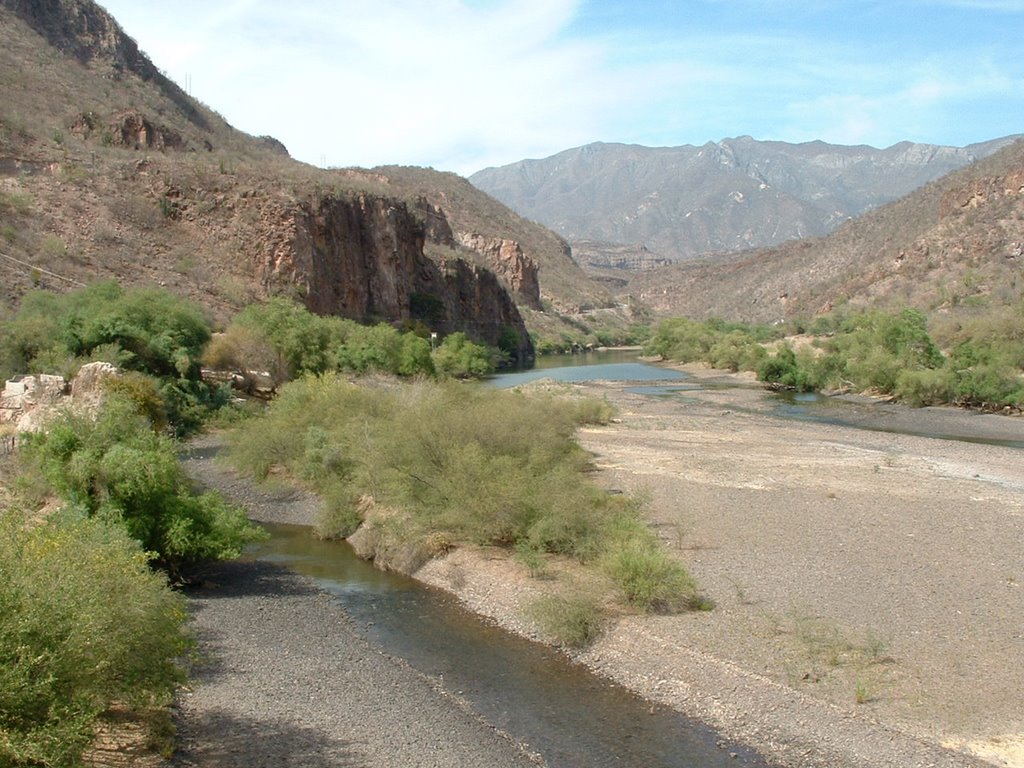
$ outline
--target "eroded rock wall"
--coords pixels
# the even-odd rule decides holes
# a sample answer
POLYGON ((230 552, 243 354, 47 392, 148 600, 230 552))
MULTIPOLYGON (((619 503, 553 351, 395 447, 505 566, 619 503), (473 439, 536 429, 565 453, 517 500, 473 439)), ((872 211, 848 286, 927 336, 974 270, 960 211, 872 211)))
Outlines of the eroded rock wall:
POLYGON ((532 358, 532 346, 518 309, 499 279, 492 273, 456 257, 433 260, 423 252, 428 225, 436 232, 444 227, 437 214, 424 220, 401 201, 369 193, 349 196, 328 196, 302 204, 282 217, 275 236, 257 258, 257 274, 267 292, 297 294, 314 313, 338 315, 362 321, 419 321, 441 334, 462 330, 478 342, 501 346, 520 360, 532 358))

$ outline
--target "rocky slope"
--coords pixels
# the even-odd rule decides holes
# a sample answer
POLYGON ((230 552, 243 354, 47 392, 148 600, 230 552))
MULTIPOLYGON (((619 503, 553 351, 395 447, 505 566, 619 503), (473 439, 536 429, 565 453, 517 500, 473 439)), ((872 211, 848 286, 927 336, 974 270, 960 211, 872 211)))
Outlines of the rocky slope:
POLYGON ((758 141, 746 136, 695 146, 660 148, 615 144, 591 144, 539 160, 526 160, 499 168, 488 168, 470 176, 471 182, 519 212, 549 226, 572 242, 586 240, 623 244, 643 244, 658 257, 682 261, 705 254, 777 245, 792 239, 824 235, 847 220, 900 197, 1011 142, 1007 138, 961 148, 903 142, 882 150, 866 146, 840 146, 817 142, 798 144, 758 141))
POLYGON ((611 297, 583 276, 559 237, 517 216, 462 180, 467 192, 445 194, 458 183, 434 171, 418 170, 413 183, 398 168, 369 171, 323 171, 292 161, 276 139, 244 135, 162 75, 109 15, 90 0, 0 0, 0 286, 0 299, 11 308, 32 288, 63 290, 98 278, 115 277, 123 282, 158 284, 199 301, 221 320, 246 303, 272 295, 291 295, 317 311, 369 321, 421 321, 442 334, 459 328, 492 345, 514 333, 521 358, 531 355, 531 342, 517 304, 542 317, 542 294, 551 314, 589 304, 608 306, 611 297))
POLYGON ((778 248, 731 255, 654 270, 635 277, 628 288, 661 313, 770 322, 792 317, 807 317, 840 306, 913 306, 956 323, 956 318, 1019 302, 1024 289, 1024 142, 1017 142, 989 157, 845 225, 826 238, 798 241, 778 248))

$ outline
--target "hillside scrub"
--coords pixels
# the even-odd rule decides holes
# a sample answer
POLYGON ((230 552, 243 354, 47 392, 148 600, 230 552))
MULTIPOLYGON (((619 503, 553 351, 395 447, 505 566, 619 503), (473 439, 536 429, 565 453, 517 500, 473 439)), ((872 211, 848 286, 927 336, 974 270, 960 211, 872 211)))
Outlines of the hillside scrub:
POLYGON ((780 329, 677 318, 664 321, 657 327, 644 352, 680 362, 701 361, 722 369, 756 371, 760 381, 772 386, 800 391, 857 391, 893 395, 911 407, 950 403, 982 408, 1019 406, 1024 402, 1024 305, 985 315, 943 332, 947 350, 944 354, 931 335, 925 315, 911 308, 897 313, 878 311, 838 312, 816 318, 813 323, 800 325, 800 329, 820 335, 812 345, 795 350, 785 341, 769 354, 765 343, 782 336, 780 329))
POLYGON ((647 610, 672 610, 698 603, 694 585, 682 565, 667 558, 651 567, 660 545, 643 521, 637 501, 602 491, 585 478, 590 459, 572 437, 581 423, 606 421, 611 415, 607 405, 597 401, 574 402, 458 384, 421 381, 411 385, 369 388, 330 375, 306 378, 286 385, 263 417, 244 422, 231 435, 231 458, 239 467, 260 478, 283 471, 312 485, 327 501, 318 529, 321 535, 345 537, 360 529, 360 535, 374 541, 375 554, 383 564, 386 552, 401 553, 399 566, 408 571, 450 546, 467 543, 570 556, 609 573, 629 602, 647 610), (629 560, 614 556, 622 548, 640 555, 629 560))
POLYGON ((66 412, 53 419, 46 432, 24 435, 19 454, 23 485, 33 484, 37 496, 52 493, 89 516, 118 523, 155 558, 153 562, 177 578, 183 577, 188 567, 204 560, 233 558, 240 554, 246 544, 261 537, 260 531, 249 523, 242 509, 229 505, 218 493, 195 494, 179 462, 174 441, 154 431, 151 422, 139 412, 135 402, 122 396, 109 395, 96 417, 66 412))
POLYGON ((60 768, 79 765, 82 752, 92 742, 96 721, 116 702, 139 711, 168 704, 183 674, 176 661, 191 644, 183 628, 186 616, 183 599, 168 588, 165 577, 149 567, 148 556, 120 525, 86 515, 74 506, 50 515, 44 522, 33 521, 26 513, 5 504, 0 513, 0 764, 13 767, 44 766, 60 768))
POLYGON ((432 353, 430 340, 412 330, 401 331, 385 323, 366 326, 349 319, 316 315, 289 299, 276 298, 264 303, 250 305, 235 316, 224 334, 214 338, 204 357, 204 362, 211 367, 237 370, 246 375, 252 371, 267 372, 275 386, 303 375, 343 371, 358 373, 377 372, 407 377, 440 375, 459 377, 479 377, 493 372, 498 356, 496 350, 472 342, 462 333, 449 334, 432 353))

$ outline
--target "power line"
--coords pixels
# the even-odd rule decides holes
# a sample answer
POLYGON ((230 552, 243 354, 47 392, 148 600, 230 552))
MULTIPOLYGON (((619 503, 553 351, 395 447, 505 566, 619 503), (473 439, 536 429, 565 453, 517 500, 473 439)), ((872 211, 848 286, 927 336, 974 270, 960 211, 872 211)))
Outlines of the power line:
POLYGON ((42 274, 82 287, 86 287, 86 284, 71 278, 66 277, 41 267, 5 254, 0 253, 0 257, 30 269, 35 270, 42 274))

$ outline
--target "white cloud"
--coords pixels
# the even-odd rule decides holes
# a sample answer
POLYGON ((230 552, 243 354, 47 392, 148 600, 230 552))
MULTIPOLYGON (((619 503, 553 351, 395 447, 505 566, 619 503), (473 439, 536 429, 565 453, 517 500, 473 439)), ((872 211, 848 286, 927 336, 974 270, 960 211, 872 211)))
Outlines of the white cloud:
POLYGON ((1024 75, 1012 41, 990 36, 966 41, 955 26, 930 39, 907 34, 906 20, 938 5, 972 9, 953 13, 959 19, 989 19, 979 10, 1024 10, 1024 0, 873 0, 864 4, 875 13, 861 32, 835 34, 837 0, 815 0, 804 14, 785 12, 784 0, 706 0, 681 10, 673 4, 639 5, 628 13, 617 9, 602 27, 597 0, 336 0, 232 0, 220 3, 197 0, 158 5, 128 0, 108 0, 108 7, 160 67, 182 85, 188 74, 193 93, 248 133, 275 135, 300 160, 331 165, 416 164, 464 173, 529 157, 539 157, 595 140, 657 144, 699 143, 739 134, 790 141, 814 139, 881 145, 905 139, 955 143, 950 135, 968 125, 975 141, 1014 131, 1024 92, 1024 75), (986 129, 981 104, 986 98, 999 107, 985 106, 1003 128, 986 129), (755 9, 775 8, 771 25, 755 9))
POLYGON ((192 0, 161 10, 133 11, 125 0, 114 0, 112 11, 169 76, 181 82, 188 73, 193 93, 247 132, 275 134, 300 159, 334 165, 398 163, 427 164, 468 173, 490 163, 498 163, 533 154, 547 154, 594 137, 596 117, 624 99, 628 89, 605 71, 601 46, 589 42, 564 39, 561 33, 574 16, 579 0, 505 0, 483 3, 448 0, 426 3, 410 0, 280 3, 273 0, 238 0, 210 17, 192 0))

